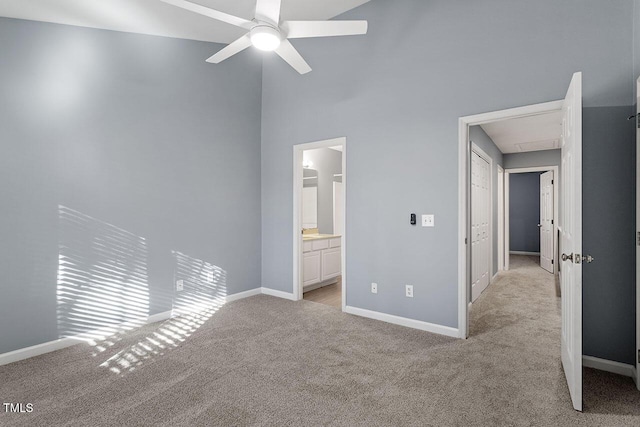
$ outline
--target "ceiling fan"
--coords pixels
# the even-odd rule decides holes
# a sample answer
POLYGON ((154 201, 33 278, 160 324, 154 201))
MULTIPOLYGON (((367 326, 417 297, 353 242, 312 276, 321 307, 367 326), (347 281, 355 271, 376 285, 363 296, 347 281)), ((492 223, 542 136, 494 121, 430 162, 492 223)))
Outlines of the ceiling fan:
POLYGON ((166 3, 181 8, 248 30, 247 33, 206 60, 211 63, 218 63, 244 50, 252 45, 258 49, 265 51, 274 51, 285 61, 301 74, 305 74, 311 71, 311 67, 287 39, 318 37, 356 35, 367 34, 368 21, 280 21, 280 14, 281 0, 257 0, 255 18, 251 21, 222 12, 185 0, 160 0, 166 3))

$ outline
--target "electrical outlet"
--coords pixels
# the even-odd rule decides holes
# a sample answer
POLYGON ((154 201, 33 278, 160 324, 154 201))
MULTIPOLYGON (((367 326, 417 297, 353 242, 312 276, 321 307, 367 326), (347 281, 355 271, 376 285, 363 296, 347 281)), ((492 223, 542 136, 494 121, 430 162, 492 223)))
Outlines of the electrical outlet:
POLYGON ((433 214, 426 214, 422 215, 422 226, 425 227, 434 227, 435 225, 435 219, 433 214))
POLYGON ((405 288, 405 293, 406 297, 413 298, 413 286, 411 285, 406 285, 405 288))
POLYGON ((377 294, 378 290, 378 287, 377 283, 373 282, 371 284, 371 293, 377 294))
POLYGON ((176 291, 178 291, 179 292, 184 290, 184 281, 182 280, 177 280, 176 283, 176 291))

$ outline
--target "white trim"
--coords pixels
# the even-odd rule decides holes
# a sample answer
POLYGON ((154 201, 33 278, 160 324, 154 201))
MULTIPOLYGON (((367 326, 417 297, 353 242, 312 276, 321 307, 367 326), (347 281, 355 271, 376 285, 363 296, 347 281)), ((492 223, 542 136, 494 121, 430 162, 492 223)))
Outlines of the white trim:
POLYGON ((504 175, 505 177, 504 169, 498 164, 498 195, 497 193, 498 201, 498 251, 498 271, 501 271, 505 269, 505 253, 504 249, 505 237, 505 213, 504 209, 505 201, 505 186, 504 175))
POLYGON ((514 255, 519 255, 536 256, 540 256, 540 252, 536 252, 520 251, 510 251, 509 254, 514 255))
POLYGON ((633 378, 635 381, 636 377, 636 368, 632 365, 618 362, 599 358, 591 356, 582 356, 583 367, 586 367, 621 375, 633 378))
POLYGON ((468 235, 467 235, 469 216, 467 215, 468 205, 468 177, 470 156, 469 135, 469 122, 463 118, 459 118, 459 154, 458 171, 459 177, 458 188, 458 204, 459 208, 458 221, 458 324, 459 338, 466 339, 468 335, 469 286, 468 265, 470 258, 469 254, 470 246, 467 241, 468 235))
POLYGON ((459 337, 459 333, 458 329, 426 322, 388 314, 350 306, 346 306, 344 311, 349 314, 385 322, 411 328, 433 333, 456 338, 459 337))
MULTIPOLYGON (((87 337, 95 335, 92 333, 85 333, 72 337, 67 337, 31 346, 0 354, 0 366, 26 359, 69 347, 80 343, 87 342, 87 337)), ((229 295, 225 297, 225 302, 230 302, 260 294, 264 288, 257 288, 251 290, 229 295)), ((148 316, 145 322, 141 323, 138 327, 166 320, 174 317, 171 310, 148 316)), ((124 324, 108 328, 111 334, 116 330, 122 329, 124 324)))
POLYGON ((262 288, 255 288, 253 289, 241 292, 226 296, 225 300, 227 303, 257 295, 260 295, 262 292, 262 288))
MULTIPOLYGON (((559 215, 559 185, 560 181, 559 166, 534 166, 536 167, 517 168, 505 169, 505 182, 507 190, 510 185, 510 175, 519 173, 542 172, 553 171, 553 177, 554 207, 553 218, 553 245, 554 249, 553 258, 553 274, 557 274, 558 270, 558 243, 559 215)), ((530 255, 530 253, 520 253, 517 251, 510 251, 510 225, 509 223, 510 201, 508 190, 505 194, 505 217, 506 221, 505 232, 505 256, 507 260, 510 258, 506 254, 513 254, 530 255)), ((534 255, 540 255, 540 253, 531 253, 534 255)), ((507 270, 508 268, 508 260, 507 262, 507 270)))
POLYGON ((57 340, 44 343, 5 353, 0 355, 0 366, 37 356, 54 351, 59 350, 79 343, 83 341, 72 338, 63 338, 57 340))
POLYGON ((492 277, 491 279, 491 283, 493 283, 497 277, 499 273, 500 272, 496 272, 492 277))
POLYGON ((269 288, 263 287, 262 286, 261 291, 262 294, 276 297, 293 301, 297 301, 298 300, 294 294, 282 291, 276 290, 269 288))
MULTIPOLYGON (((458 204, 459 208, 458 217, 458 329, 460 338, 467 338, 468 330, 468 309, 469 279, 468 275, 469 251, 470 246, 464 242, 468 237, 468 182, 469 156, 470 149, 469 144, 469 126, 478 125, 506 119, 538 115, 562 110, 564 100, 550 102, 509 109, 479 114, 470 116, 460 117, 458 123, 459 127, 458 158, 458 204)), ((505 181, 505 192, 509 190, 505 181)), ((505 214, 505 224, 508 219, 505 214)), ((508 269, 508 264, 504 267, 508 269)))
POLYGON ((158 322, 166 320, 172 317, 172 310, 171 310, 156 314, 149 316, 148 317, 146 323, 147 324, 155 323, 158 322))
MULTIPOLYGON (((504 170, 507 172, 512 174, 517 173, 521 173, 542 172, 546 172, 551 170, 558 169, 558 165, 554 165, 550 166, 538 166, 522 168, 511 168, 504 170)), ((558 177, 554 175, 554 179, 557 179, 558 177)))
POLYGON ((510 245, 510 223, 509 204, 510 184, 509 175, 505 171, 503 179, 504 179, 504 187, 505 191, 504 196, 504 233, 503 256, 505 264, 505 270, 509 271, 510 267, 509 247, 510 245))
POLYGON ((330 148, 338 146, 342 146, 342 199, 343 197, 342 222, 343 228, 341 238, 341 265, 342 287, 342 311, 345 311, 346 305, 347 288, 346 271, 346 239, 347 227, 346 216, 347 206, 346 202, 347 194, 347 141, 346 136, 327 140, 293 145, 293 251, 292 255, 293 259, 293 275, 292 294, 283 292, 284 295, 290 295, 293 297, 268 294, 296 301, 303 299, 302 260, 301 252, 302 239, 301 235, 302 223, 301 213, 302 187, 302 167, 303 151, 310 150, 321 148, 330 148))
MULTIPOLYGON (((633 355, 636 359, 636 373, 637 371, 636 384, 639 391, 640 389, 640 246, 636 245, 636 250, 636 353, 633 355)), ((640 234, 640 149, 640 128, 636 128, 636 133, 636 232, 640 234)), ((636 82, 636 92, 637 98, 636 113, 640 115, 640 78, 638 78, 636 82)))

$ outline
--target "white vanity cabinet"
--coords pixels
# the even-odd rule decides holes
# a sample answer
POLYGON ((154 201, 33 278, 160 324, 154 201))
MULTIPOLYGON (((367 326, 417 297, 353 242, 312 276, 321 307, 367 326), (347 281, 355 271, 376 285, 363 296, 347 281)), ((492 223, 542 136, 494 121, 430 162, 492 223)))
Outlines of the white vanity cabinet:
POLYGON ((320 236, 303 241, 303 287, 307 290, 321 286, 313 286, 319 284, 322 286, 335 282, 335 279, 341 275, 341 238, 338 236, 320 236))
POLYGON ((321 251, 311 251, 303 254, 303 286, 313 285, 322 281, 321 260, 322 256, 321 251))

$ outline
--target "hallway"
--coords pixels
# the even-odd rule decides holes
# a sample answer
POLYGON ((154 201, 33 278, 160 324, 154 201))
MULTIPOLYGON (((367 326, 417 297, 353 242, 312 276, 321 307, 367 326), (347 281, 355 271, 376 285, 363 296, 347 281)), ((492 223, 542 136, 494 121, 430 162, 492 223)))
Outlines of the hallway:
MULTIPOLYGON (((525 391, 527 385, 522 383, 522 393, 538 395, 533 401, 538 405, 547 400, 545 419, 565 423, 569 420, 559 415, 570 405, 566 383, 560 360, 560 328, 561 324, 559 284, 554 280, 554 276, 542 269, 539 263, 539 257, 516 255, 510 255, 510 270, 502 272, 472 306, 470 313, 470 344, 476 340, 482 342, 488 359, 494 357, 502 359, 501 365, 495 359, 486 361, 486 369, 482 376, 485 380, 503 375, 525 378, 529 380, 529 389, 525 391), (532 371, 526 375, 525 370, 532 371)), ((640 394, 631 378, 583 367, 583 388, 584 414, 576 413, 578 418, 588 416, 591 422, 596 418, 595 424, 608 425, 625 425, 637 423, 640 416, 640 394)))
POLYGON ((557 349, 557 354, 560 355, 560 304, 559 289, 554 280, 554 276, 540 267, 539 257, 518 255, 510 255, 510 270, 501 272, 498 277, 474 303, 470 313, 470 336, 481 336, 487 333, 490 338, 498 329, 504 333, 528 336, 532 334, 546 340, 551 339, 553 344, 557 349))

